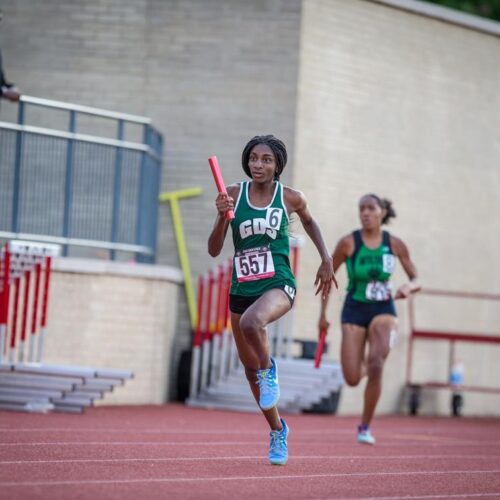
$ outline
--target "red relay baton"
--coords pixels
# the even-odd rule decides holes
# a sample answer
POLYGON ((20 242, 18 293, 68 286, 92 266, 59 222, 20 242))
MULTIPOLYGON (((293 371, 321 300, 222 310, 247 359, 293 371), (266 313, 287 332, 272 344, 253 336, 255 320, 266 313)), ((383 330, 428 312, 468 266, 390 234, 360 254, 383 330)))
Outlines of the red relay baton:
MULTIPOLYGON (((227 193, 220 169, 217 158, 216 156, 210 156, 208 160, 214 179, 217 189, 219 193, 227 193)), ((234 219, 234 211, 229 209, 226 213, 226 219, 230 220, 234 219)))
POLYGON ((315 368, 319 368, 321 362, 321 358, 324 350, 326 336, 327 334, 327 330, 323 328, 320 332, 320 336, 319 339, 315 356, 315 360, 314 365, 315 368))

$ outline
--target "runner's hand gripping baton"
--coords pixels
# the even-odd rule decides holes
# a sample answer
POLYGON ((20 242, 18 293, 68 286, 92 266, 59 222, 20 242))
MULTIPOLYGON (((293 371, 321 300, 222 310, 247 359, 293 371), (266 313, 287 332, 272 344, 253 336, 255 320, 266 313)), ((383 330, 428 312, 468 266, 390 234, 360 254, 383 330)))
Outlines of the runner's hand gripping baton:
POLYGON ((324 350, 325 342, 327 331, 325 328, 320 331, 320 335, 319 339, 315 356, 315 360, 314 365, 315 368, 319 368, 321 362, 321 358, 324 350))
MULTIPOLYGON (((217 158, 216 156, 211 156, 208 160, 214 179, 217 189, 219 193, 227 193, 220 169, 217 158)), ((230 220, 234 219, 234 211, 229 209, 226 213, 226 219, 230 220)))

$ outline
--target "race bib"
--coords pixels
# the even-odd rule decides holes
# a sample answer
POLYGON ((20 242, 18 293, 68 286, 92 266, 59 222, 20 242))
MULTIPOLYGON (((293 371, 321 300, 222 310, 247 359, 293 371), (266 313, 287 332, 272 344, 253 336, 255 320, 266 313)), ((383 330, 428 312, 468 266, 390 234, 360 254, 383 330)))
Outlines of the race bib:
POLYGON ((271 252, 269 246, 265 246, 245 250, 237 252, 234 259, 237 278, 237 282, 243 282, 259 280, 272 277, 275 273, 274 264, 271 252))
POLYGON ((390 281, 384 282, 372 281, 367 284, 366 289, 365 295, 368 300, 373 301, 385 301, 391 299, 392 285, 390 281))
POLYGON ((383 272, 392 274, 394 270, 395 266, 395 262, 396 260, 394 255, 390 254, 385 254, 382 256, 383 264, 383 272))

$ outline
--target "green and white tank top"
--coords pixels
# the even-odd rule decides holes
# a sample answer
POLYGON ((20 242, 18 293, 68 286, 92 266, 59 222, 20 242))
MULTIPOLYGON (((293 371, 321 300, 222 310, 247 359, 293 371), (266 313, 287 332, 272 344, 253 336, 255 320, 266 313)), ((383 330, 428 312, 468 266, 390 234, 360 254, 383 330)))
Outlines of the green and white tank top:
POLYGON ((249 189, 252 182, 242 182, 235 208, 235 217, 231 223, 235 253, 234 257, 231 289, 230 293, 235 295, 254 296, 261 295, 270 289, 282 286, 288 286, 295 289, 295 280, 289 263, 289 238, 288 231, 289 219, 283 198, 283 184, 276 182, 273 198, 268 206, 262 208, 253 206, 249 199, 249 189))
POLYGON ((390 241, 390 236, 387 231, 383 231, 382 236, 382 243, 377 249, 371 249, 365 246, 362 240, 361 231, 358 230, 353 232, 355 247, 353 254, 346 260, 349 281, 347 290, 350 296, 355 300, 366 303, 370 303, 391 300, 392 296, 392 286, 390 280, 391 275, 394 270, 396 259, 392 252, 390 241))

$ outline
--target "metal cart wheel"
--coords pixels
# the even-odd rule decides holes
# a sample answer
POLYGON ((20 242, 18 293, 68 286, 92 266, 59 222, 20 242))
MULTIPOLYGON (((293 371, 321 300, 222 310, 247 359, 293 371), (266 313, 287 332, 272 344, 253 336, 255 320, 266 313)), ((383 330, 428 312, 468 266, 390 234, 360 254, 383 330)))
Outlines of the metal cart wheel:
POLYGON ((463 398, 462 394, 458 393, 454 393, 452 394, 451 403, 451 407, 452 415, 456 417, 462 416, 463 402, 463 398))
POLYGON ((420 396, 421 390, 420 386, 416 385, 411 385, 407 388, 409 389, 408 402, 408 406, 409 414, 413 416, 418 415, 418 411, 420 404, 420 396))

